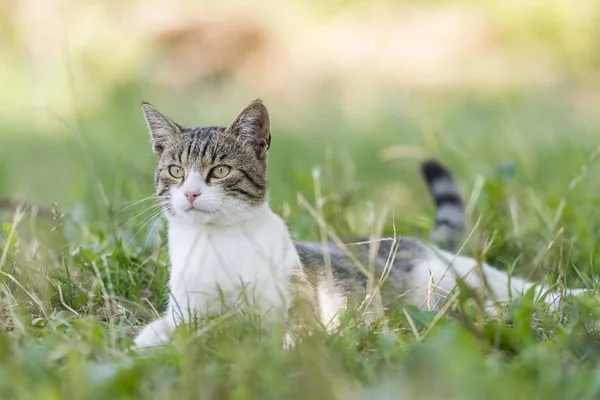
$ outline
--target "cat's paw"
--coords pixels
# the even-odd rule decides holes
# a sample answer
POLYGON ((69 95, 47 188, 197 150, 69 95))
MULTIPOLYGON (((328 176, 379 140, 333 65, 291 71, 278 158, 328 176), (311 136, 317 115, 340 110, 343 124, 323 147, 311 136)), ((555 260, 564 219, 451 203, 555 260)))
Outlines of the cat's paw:
POLYGON ((287 332, 284 337, 283 340, 283 344, 282 346, 284 350, 289 350, 294 347, 296 343, 294 338, 293 337, 290 332, 287 332))
POLYGON ((171 339, 171 335, 173 330, 165 319, 160 319, 155 321, 143 328, 134 340, 133 349, 137 351, 143 350, 165 345, 169 343, 171 339))
POLYGON ((145 350, 165 345, 170 341, 168 337, 164 335, 148 334, 139 334, 134 340, 134 344, 132 349, 136 351, 145 350))

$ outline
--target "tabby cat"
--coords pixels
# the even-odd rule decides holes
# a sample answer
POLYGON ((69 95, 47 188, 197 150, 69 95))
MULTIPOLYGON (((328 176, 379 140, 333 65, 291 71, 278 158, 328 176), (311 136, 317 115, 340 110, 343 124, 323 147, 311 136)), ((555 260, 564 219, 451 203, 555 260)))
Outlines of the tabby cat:
MULTIPOLYGON (((317 303, 317 316, 325 326, 335 326, 340 312, 351 302, 364 300, 374 283, 382 282, 383 305, 396 301, 421 307, 437 308, 454 288, 458 276, 474 288, 486 291, 490 299, 505 300, 521 295, 535 284, 509 275, 492 267, 411 238, 390 238, 369 243, 360 243, 353 246, 292 241, 286 225, 269 207, 267 185, 267 154, 271 143, 270 122, 267 109, 260 100, 254 100, 226 127, 184 127, 170 120, 148 103, 141 105, 152 139, 152 148, 158 159, 154 182, 157 197, 168 223, 168 243, 170 263, 169 303, 165 314, 142 329, 134 341, 137 349, 168 343, 176 325, 190 321, 200 313, 218 313, 239 300, 243 291, 246 300, 267 316, 285 318, 296 293, 291 282, 303 282, 315 290, 308 291, 317 303)), ((450 174, 438 163, 431 161, 423 164, 423 172, 437 206, 436 224, 430 237, 446 250, 455 246, 465 228, 465 216, 462 198, 450 174)), ((552 303, 561 295, 540 285, 537 290, 546 293, 545 300, 552 303)))

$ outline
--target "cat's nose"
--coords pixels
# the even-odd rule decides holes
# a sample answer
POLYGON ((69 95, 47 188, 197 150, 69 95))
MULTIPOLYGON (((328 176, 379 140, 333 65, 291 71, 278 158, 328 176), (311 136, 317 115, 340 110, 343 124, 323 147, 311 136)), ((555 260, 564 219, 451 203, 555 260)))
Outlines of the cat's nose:
POLYGON ((187 198, 190 204, 193 205, 194 202, 197 197, 200 196, 201 193, 198 191, 192 191, 190 192, 186 192, 185 195, 187 198))

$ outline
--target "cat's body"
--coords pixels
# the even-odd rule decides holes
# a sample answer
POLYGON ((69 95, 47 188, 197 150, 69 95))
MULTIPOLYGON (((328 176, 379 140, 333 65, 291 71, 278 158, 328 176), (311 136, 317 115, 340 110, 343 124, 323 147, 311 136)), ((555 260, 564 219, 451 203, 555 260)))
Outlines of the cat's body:
MULTIPOLYGON (((302 292, 317 303, 320 319, 325 326, 334 326, 338 316, 350 303, 362 302, 372 289, 380 287, 384 306, 399 302, 432 309, 437 308, 455 287, 457 277, 463 278, 468 285, 485 293, 490 300, 506 300, 521 295, 535 284, 518 278, 511 278, 505 273, 469 258, 456 255, 412 238, 391 238, 348 246, 305 242, 293 242, 283 221, 270 210, 267 199, 266 178, 266 154, 270 144, 269 115, 263 104, 255 100, 226 128, 183 128, 169 120, 148 104, 142 105, 152 137, 154 150, 159 160, 155 176, 155 188, 168 223, 169 258, 171 262, 168 309, 164 315, 144 328, 135 339, 137 349, 168 343, 177 324, 190 321, 199 314, 221 312, 223 304, 230 307, 244 295, 244 301, 264 313, 285 320, 296 295, 302 292), (301 285, 310 286, 312 290, 295 290, 301 285)), ((452 249, 465 228, 465 216, 461 196, 449 173, 436 162, 425 163, 423 172, 437 206, 436 223, 431 236, 433 241, 452 249)), ((561 294, 550 291, 545 300, 553 303, 561 294)), ((549 289, 540 285, 539 294, 549 289)))
POLYGON ((264 204, 260 213, 249 223, 241 226, 223 227, 206 226, 202 229, 182 223, 171 222, 168 233, 170 246, 171 271, 170 290, 174 300, 183 307, 187 304, 196 309, 220 313, 221 302, 211 302, 222 294, 226 300, 234 295, 241 282, 248 286, 251 292, 260 293, 260 298, 256 299, 260 308, 266 311, 270 308, 280 306, 287 295, 287 280, 292 271, 292 267, 299 264, 298 258, 284 222, 264 204), (194 268, 189 266, 204 265, 206 268, 194 268))
POLYGON ((585 293, 585 289, 565 289, 561 292, 542 284, 537 284, 518 277, 514 277, 487 264, 455 253, 462 240, 466 226, 466 218, 462 196, 451 175, 445 168, 435 161, 427 161, 422 166, 422 172, 437 208, 434 227, 431 232, 431 241, 436 245, 408 237, 385 237, 379 240, 370 240, 366 238, 356 238, 355 244, 341 245, 330 242, 326 245, 310 242, 295 242, 303 266, 309 273, 318 274, 320 278, 329 281, 324 287, 337 304, 346 304, 348 295, 359 292, 363 300, 369 294, 367 288, 368 279, 378 287, 384 308, 395 307, 399 304, 409 304, 420 308, 439 309, 457 286, 457 278, 479 293, 484 299, 489 311, 494 311, 494 306, 522 296, 535 286, 535 297, 543 300, 552 307, 558 304, 558 300, 565 294, 579 295, 585 293), (331 265, 331 273, 323 273, 325 264, 331 265))
POLYGON ((167 342, 176 325, 183 322, 190 322, 199 314, 223 312, 222 307, 235 307, 237 302, 247 302, 261 311, 263 315, 285 316, 290 295, 288 285, 293 269, 299 266, 299 260, 284 222, 264 204, 254 218, 240 226, 196 226, 180 221, 169 221, 168 239, 171 264, 169 287, 169 304, 166 314, 141 332, 136 341, 137 347, 148 347, 167 342), (240 299, 241 294, 249 297, 240 299))
MULTIPOLYGON (((355 296, 357 292, 367 295, 367 277, 358 270, 354 259, 362 260, 364 266, 369 265, 368 258, 371 253, 377 254, 370 270, 376 284, 381 283, 382 304, 386 309, 397 307, 398 304, 406 304, 430 310, 438 310, 457 286, 457 278, 463 279, 466 284, 480 293, 489 307, 499 302, 504 303, 523 295, 532 287, 536 286, 535 297, 541 298, 553 307, 564 294, 584 294, 584 289, 566 289, 562 292, 517 277, 513 277, 487 264, 479 262, 472 258, 456 255, 410 237, 397 237, 360 245, 340 247, 330 242, 326 247, 320 243, 302 242, 295 243, 303 265, 321 275, 320 279, 329 279, 330 283, 326 285, 328 294, 336 304, 343 305, 335 312, 328 311, 328 315, 335 315, 346 307, 348 295, 355 296), (332 277, 323 276, 322 270, 325 258, 331 258, 332 277), (348 252, 353 254, 352 258, 348 256, 348 252)), ((324 324, 335 323, 336 318, 323 320, 324 324)))

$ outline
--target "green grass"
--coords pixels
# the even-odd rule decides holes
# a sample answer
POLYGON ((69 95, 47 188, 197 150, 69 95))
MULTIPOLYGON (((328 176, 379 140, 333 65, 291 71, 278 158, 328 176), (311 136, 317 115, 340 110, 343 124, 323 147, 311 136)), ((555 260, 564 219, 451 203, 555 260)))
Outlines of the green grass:
MULTIPOLYGON (((485 318, 479 305, 462 292, 450 316, 400 307, 390 313, 386 330, 380 322, 367 326, 358 314, 347 314, 339 331, 329 335, 318 330, 289 352, 281 348, 282 331, 265 329, 255 317, 209 316, 202 335, 195 337, 182 328, 173 344, 157 351, 140 355, 128 351, 135 328, 150 320, 164 305, 168 262, 165 249, 164 227, 148 230, 146 213, 133 218, 142 207, 128 203, 152 194, 153 159, 138 103, 143 96, 184 124, 226 124, 248 100, 217 98, 191 103, 176 99, 157 100, 135 87, 126 87, 109 96, 104 104, 71 120, 38 115, 27 121, 2 118, 2 145, 0 149, 0 194, 20 197, 44 206, 56 201, 60 219, 35 218, 4 210, 0 268, 0 397, 4 399, 252 398, 437 399, 592 399, 600 396, 600 336, 597 329, 600 310, 593 298, 568 299, 559 313, 549 314, 529 297, 512 305, 500 319, 485 318)), ((523 275, 571 286, 593 286, 599 266, 600 208, 599 202, 600 168, 598 160, 590 157, 596 148, 600 122, 579 116, 562 93, 515 93, 493 99, 455 94, 437 94, 417 98, 383 92, 380 101, 360 113, 346 113, 333 95, 302 110, 290 110, 266 99, 272 114, 274 138, 270 158, 271 206, 285 216, 295 238, 318 239, 318 225, 297 202, 298 193, 314 202, 313 168, 320 169, 326 220, 344 235, 370 233, 369 214, 380 215, 387 209, 384 230, 426 238, 432 219, 433 208, 418 174, 417 154, 432 155, 451 167, 469 201, 471 226, 475 228, 465 251, 523 275), (409 145, 407 158, 387 161, 380 156, 385 147, 409 145)))

